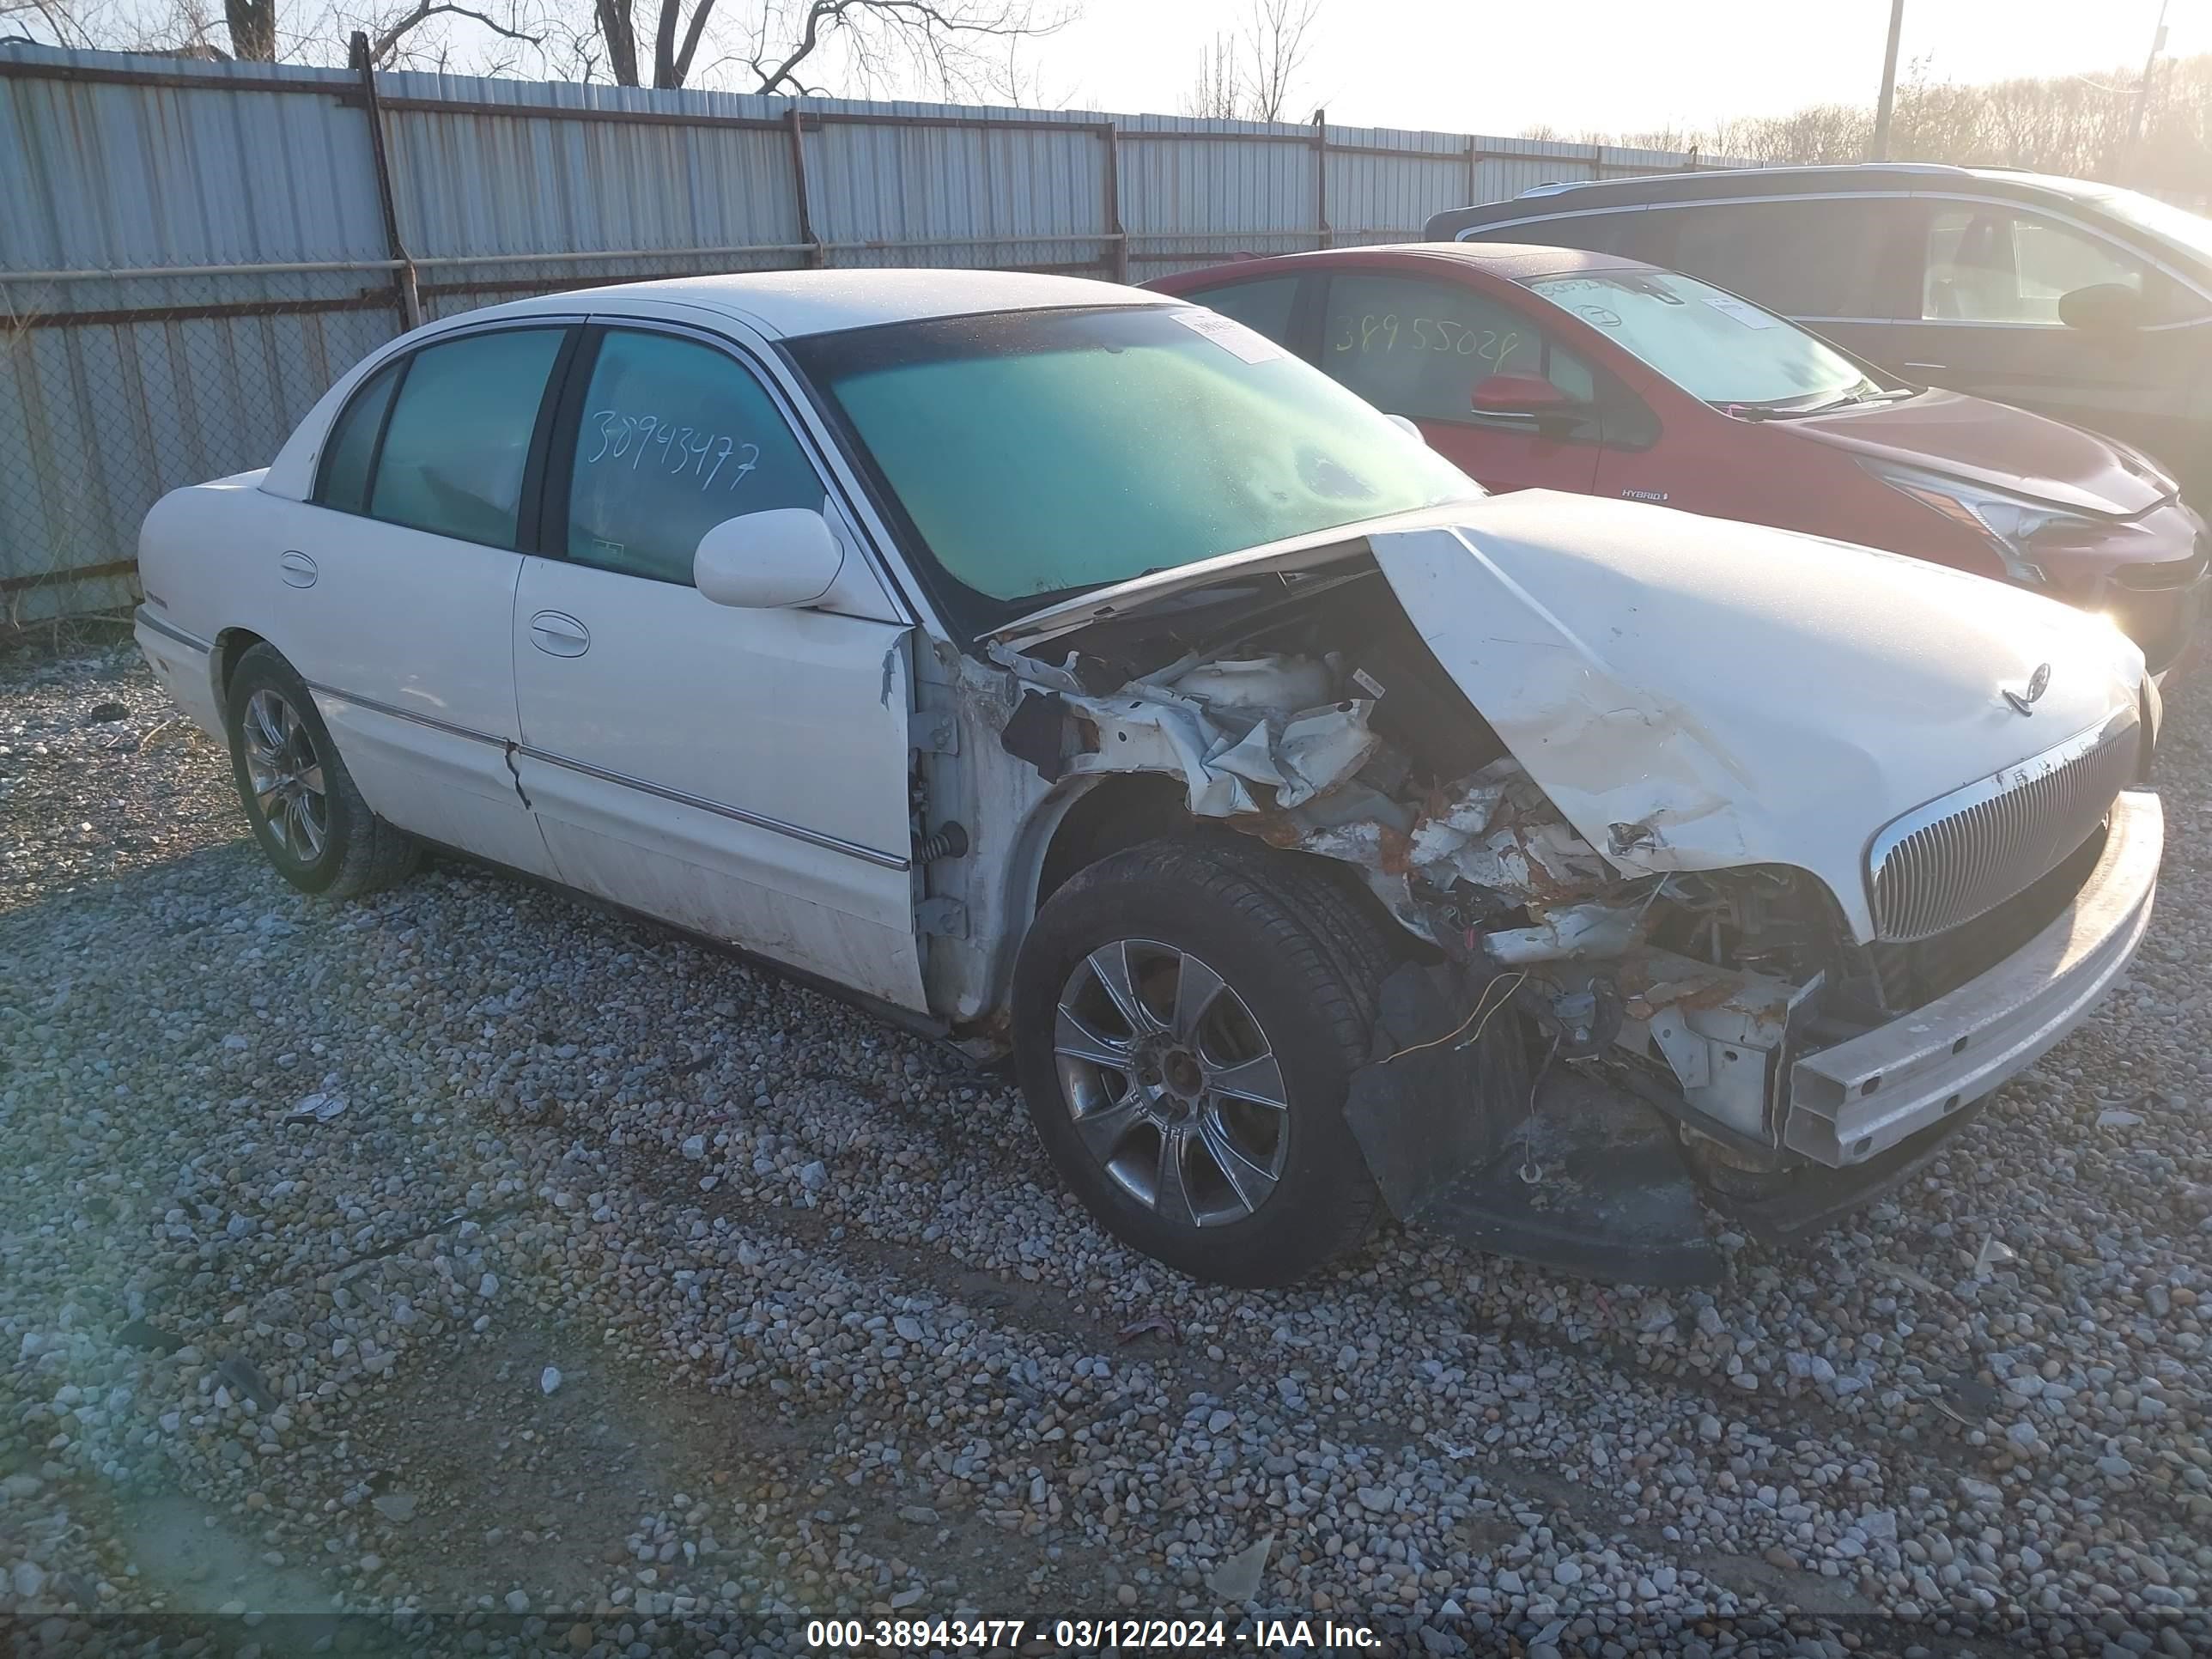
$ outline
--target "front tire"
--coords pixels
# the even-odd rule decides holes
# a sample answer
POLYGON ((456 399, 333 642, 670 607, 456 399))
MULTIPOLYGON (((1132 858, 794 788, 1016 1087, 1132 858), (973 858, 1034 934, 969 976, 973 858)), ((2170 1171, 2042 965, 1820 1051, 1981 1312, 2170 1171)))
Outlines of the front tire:
POLYGON ((1128 1245, 1195 1278, 1246 1288, 1289 1284, 1360 1242, 1376 1217, 1380 1200, 1342 1111, 1350 1073, 1368 1058, 1376 990, 1395 957, 1375 921, 1328 873, 1224 836, 1153 842, 1110 857, 1076 875, 1042 907, 1019 953, 1013 1012, 1017 1066, 1032 1120, 1054 1164, 1100 1224, 1128 1245))
POLYGON ((252 831, 270 862, 287 882, 303 892, 343 900, 371 892, 402 878, 414 868, 418 851, 411 837, 373 813, 353 781, 303 682, 276 648, 260 642, 242 654, 226 693, 226 724, 235 787, 252 831))

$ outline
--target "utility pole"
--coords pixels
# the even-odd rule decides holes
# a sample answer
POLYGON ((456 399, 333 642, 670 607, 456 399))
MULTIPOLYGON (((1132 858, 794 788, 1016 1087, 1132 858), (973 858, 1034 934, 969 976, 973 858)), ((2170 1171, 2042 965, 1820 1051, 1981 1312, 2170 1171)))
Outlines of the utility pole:
POLYGON ((1887 161, 1894 100, 1896 76, 1905 3, 1905 0, 1893 0, 1880 97, 1869 160, 1878 162, 1887 161))
POLYGON ((2166 17, 2168 0, 2161 0, 2152 43, 2135 100, 2126 145, 2123 152, 2122 166, 2131 163, 2140 142, 2154 81, 2157 60, 2167 40, 2166 17))

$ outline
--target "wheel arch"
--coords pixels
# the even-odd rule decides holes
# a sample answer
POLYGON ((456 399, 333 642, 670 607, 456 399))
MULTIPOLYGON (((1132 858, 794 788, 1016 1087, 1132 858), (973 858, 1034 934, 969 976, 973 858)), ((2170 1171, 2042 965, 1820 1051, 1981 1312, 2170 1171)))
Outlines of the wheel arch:
POLYGON ((1188 811, 1187 787, 1182 778, 1162 773, 1131 772, 1072 779, 1036 806, 1010 846, 1002 896, 1004 927, 993 962, 991 1006, 1003 1011, 1010 1003, 1015 960, 1035 918, 1049 899, 1075 875, 1118 853, 1164 836, 1211 830, 1251 851, 1321 873, 1390 936, 1419 945, 1349 863, 1273 847, 1218 822, 1198 817, 1188 811))
POLYGON ((265 638, 245 627, 234 627, 219 630, 210 654, 210 671, 218 713, 228 708, 228 689, 240 659, 255 645, 267 643, 265 638))

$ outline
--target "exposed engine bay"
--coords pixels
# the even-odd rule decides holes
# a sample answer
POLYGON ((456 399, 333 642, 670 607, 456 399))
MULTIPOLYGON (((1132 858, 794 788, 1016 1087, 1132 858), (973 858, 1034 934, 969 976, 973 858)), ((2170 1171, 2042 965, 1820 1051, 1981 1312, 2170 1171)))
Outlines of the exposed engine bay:
MULTIPOLYGON (((992 648, 1024 688, 1001 744, 1051 781, 1089 773, 1151 772, 1180 779, 1192 817, 1349 866, 1425 951, 1384 1008, 1391 1048, 1364 1079, 1369 1119, 1421 1128, 1418 1144, 1365 1146, 1380 1182, 1400 1214, 1433 1200, 1438 1139, 1455 1145, 1461 1167, 1497 1164, 1519 1133, 1522 1180, 1538 1185, 1538 1088, 1563 1061, 1638 1106, 1709 1188, 1769 1197, 1805 1159, 1784 1147, 1789 1061, 1862 1034, 1951 987, 1854 941, 1825 884, 1802 871, 1770 864, 1705 872, 1636 872, 1636 852, 1656 834, 1647 824, 1613 823, 1602 849, 1572 828, 1438 662, 1373 562, 1358 560, 1291 580, 1268 574, 1060 635, 1035 655, 992 648)), ((1952 984, 1988 965, 1979 958, 1950 964, 1952 984)), ((1348 1112, 1359 1127, 1364 1088, 1357 1083, 1348 1112)), ((2045 921, 2071 893, 2057 884, 2045 921)), ((1614 1125, 1612 1162, 1628 1148, 1614 1125)), ((1996 956, 2019 940, 1992 939, 1996 956)))

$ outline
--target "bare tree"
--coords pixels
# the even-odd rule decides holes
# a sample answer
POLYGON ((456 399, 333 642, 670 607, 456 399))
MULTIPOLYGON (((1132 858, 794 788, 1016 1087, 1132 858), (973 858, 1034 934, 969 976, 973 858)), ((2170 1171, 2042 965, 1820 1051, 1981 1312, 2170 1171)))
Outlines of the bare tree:
POLYGON ((0 0, 0 36, 15 37, 42 44, 81 47, 102 44, 102 16, 95 0, 0 0))
POLYGON ((231 55, 240 60, 272 63, 277 58, 276 0, 224 0, 224 13, 229 37, 231 55))
MULTIPOLYGON (((1893 159, 2010 165, 2066 175, 2106 178, 2201 204, 2212 200, 2212 53, 2164 64, 2152 89, 2142 144, 2130 152, 2124 140, 2139 83, 2132 69, 1963 85, 1933 77, 1925 58, 1912 64, 1898 88, 1888 151, 1893 159)), ((1874 115, 1867 106, 1832 103, 1811 106, 1781 115, 1727 118, 1691 131, 1672 129, 1604 140, 1672 149, 1695 149, 1709 158, 1777 163, 1854 162, 1865 155, 1874 115)), ((1565 136, 1548 125, 1524 129, 1523 137, 1556 138, 1565 136)))
POLYGON ((754 0, 733 26, 738 38, 703 64, 699 55, 727 18, 716 11, 717 0, 658 0, 658 9, 640 16, 640 0, 593 0, 595 19, 611 76, 617 84, 675 88, 691 83, 696 74, 734 69, 754 93, 821 94, 830 65, 848 90, 867 91, 880 86, 918 83, 954 96, 1000 87, 1007 72, 1002 52, 1014 43, 1051 33, 1068 21, 1073 10, 1047 10, 1036 0, 754 0))
MULTIPOLYGON (((453 0, 409 0, 404 9, 363 18, 358 25, 368 38, 370 62, 380 69, 404 60, 422 62, 425 67, 448 68, 449 47, 443 35, 433 36, 426 55, 410 51, 410 44, 424 25, 439 17, 455 16, 469 20, 505 40, 535 46, 543 46, 545 35, 526 26, 520 9, 511 0, 505 21, 474 7, 455 3, 453 0)), ((501 74, 512 64, 489 63, 472 66, 473 74, 501 74)))
POLYGON ((1197 78, 1182 102, 1182 113, 1213 120, 1243 118, 1245 106, 1239 54, 1235 41, 1229 36, 1216 34, 1201 54, 1197 78))
POLYGON ((1183 112, 1208 118, 1279 121, 1291 105, 1291 92, 1296 76, 1311 52, 1311 32, 1319 11, 1319 0, 1252 0, 1246 23, 1236 36, 1216 35, 1201 54, 1199 76, 1183 101, 1183 112))
POLYGON ((1245 30, 1244 43, 1250 64, 1249 100, 1255 118, 1273 122, 1282 119, 1293 80, 1311 50, 1310 38, 1320 0, 1254 0, 1252 14, 1245 30))

